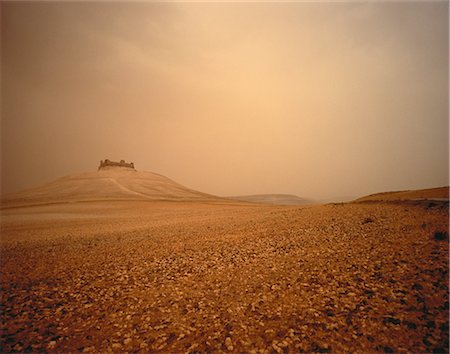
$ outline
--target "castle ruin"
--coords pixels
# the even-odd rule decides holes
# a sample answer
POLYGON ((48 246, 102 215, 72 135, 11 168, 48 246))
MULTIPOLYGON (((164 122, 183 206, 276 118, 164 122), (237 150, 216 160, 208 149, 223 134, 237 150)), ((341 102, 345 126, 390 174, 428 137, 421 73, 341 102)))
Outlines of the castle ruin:
POLYGON ((100 170, 101 168, 114 166, 115 167, 121 167, 130 168, 134 169, 134 164, 133 162, 129 163, 127 163, 123 160, 120 160, 120 162, 110 161, 112 160, 106 159, 103 161, 102 159, 98 168, 100 170))

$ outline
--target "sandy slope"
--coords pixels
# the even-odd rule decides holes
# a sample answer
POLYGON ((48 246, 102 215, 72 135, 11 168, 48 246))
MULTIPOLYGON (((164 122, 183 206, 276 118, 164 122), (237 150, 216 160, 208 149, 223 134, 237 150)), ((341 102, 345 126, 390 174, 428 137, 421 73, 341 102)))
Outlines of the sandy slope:
POLYGON ((150 172, 143 172, 128 168, 118 167, 108 167, 97 171, 66 176, 44 185, 7 196, 3 201, 3 206, 9 206, 29 204, 37 204, 70 202, 92 200, 216 200, 222 199, 217 197, 196 191, 183 186, 162 175, 150 172))
POLYGON ((177 353, 200 352, 350 352, 448 352, 448 222, 448 203, 427 204, 359 203, 304 207, 183 202, 129 201, 94 202, 2 209, 0 273, 0 352, 16 351, 155 352, 177 353))

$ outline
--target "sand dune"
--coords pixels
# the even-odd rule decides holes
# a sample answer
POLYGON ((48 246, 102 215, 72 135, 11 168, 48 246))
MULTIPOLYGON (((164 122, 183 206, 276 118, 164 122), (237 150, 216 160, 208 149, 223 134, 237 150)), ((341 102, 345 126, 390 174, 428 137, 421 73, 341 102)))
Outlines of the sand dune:
POLYGON ((175 200, 179 201, 198 200, 221 200, 221 198, 194 190, 181 185, 166 177, 157 173, 137 171, 131 168, 115 167, 107 167, 95 172, 89 172, 69 175, 41 186, 5 196, 3 200, 3 207, 31 204, 39 204, 102 200, 175 200))

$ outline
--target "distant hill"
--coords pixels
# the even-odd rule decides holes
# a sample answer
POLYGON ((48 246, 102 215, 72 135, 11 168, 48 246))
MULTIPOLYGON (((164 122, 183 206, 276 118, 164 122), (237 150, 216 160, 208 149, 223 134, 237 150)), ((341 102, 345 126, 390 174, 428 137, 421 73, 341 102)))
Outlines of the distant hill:
POLYGON ((356 197, 354 196, 339 196, 335 197, 323 199, 318 200, 317 202, 321 204, 334 203, 342 203, 349 202, 355 200, 356 197))
POLYGON ((295 195, 283 194, 259 194, 257 195, 253 195, 237 196, 227 197, 227 199, 231 199, 245 202, 258 203, 268 204, 285 205, 300 205, 315 204, 316 202, 312 200, 299 197, 295 195))
POLYGON ((2 207, 22 205, 84 201, 109 200, 162 200, 185 201, 226 201, 222 198, 218 197, 187 188, 158 173, 137 171, 131 168, 109 166, 100 169, 96 172, 91 172, 69 175, 38 187, 32 188, 16 193, 6 195, 2 200, 2 207))
POLYGON ((376 201, 385 201, 408 200, 449 200, 449 187, 440 187, 438 188, 425 189, 417 190, 395 191, 389 192, 385 192, 373 194, 356 199, 355 202, 376 201))

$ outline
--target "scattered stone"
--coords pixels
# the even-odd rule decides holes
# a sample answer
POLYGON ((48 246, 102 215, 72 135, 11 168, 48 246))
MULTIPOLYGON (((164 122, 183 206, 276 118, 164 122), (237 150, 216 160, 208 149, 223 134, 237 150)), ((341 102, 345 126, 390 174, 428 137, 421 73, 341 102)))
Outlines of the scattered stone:
POLYGON ((373 223, 374 221, 375 220, 369 217, 367 217, 363 219, 362 224, 373 223))
POLYGON ((120 350, 122 348, 121 344, 117 343, 113 343, 112 345, 112 349, 115 350, 120 350))
POLYGON ((384 322, 385 324, 390 323, 395 325, 399 325, 401 322, 401 320, 394 317, 388 316, 387 316, 384 318, 384 322))
POLYGON ((225 340, 225 345, 228 351, 232 351, 234 348, 232 341, 230 337, 227 337, 225 340))
MULTIPOLYGON (((2 301, 2 351, 38 352, 47 351, 122 352, 129 351, 182 353, 187 352, 317 352, 432 352, 445 347, 448 340, 448 242, 438 242, 429 230, 444 230, 448 222, 448 213, 438 208, 428 211, 420 207, 375 203, 297 207, 247 206, 164 203, 145 203, 134 209, 131 202, 105 213, 96 202, 69 207, 82 208, 86 219, 37 220, 29 223, 2 223, 0 270, 0 285, 2 301), (368 214, 375 221, 366 227, 360 224, 368 214)), ((46 215, 62 215, 67 205, 45 206, 46 215)))
POLYGON ((436 231, 434 234, 434 239, 440 241, 449 240, 449 237, 448 232, 444 231, 436 231))

